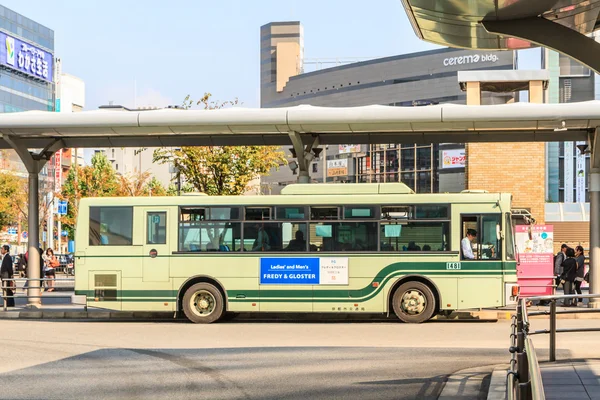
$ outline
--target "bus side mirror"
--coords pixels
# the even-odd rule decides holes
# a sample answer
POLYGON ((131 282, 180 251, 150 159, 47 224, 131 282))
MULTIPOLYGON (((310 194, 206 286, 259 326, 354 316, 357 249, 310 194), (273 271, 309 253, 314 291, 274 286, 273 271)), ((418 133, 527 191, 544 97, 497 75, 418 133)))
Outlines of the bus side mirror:
POLYGON ((498 241, 502 239, 502 233, 501 229, 500 224, 496 224, 496 237, 498 241))

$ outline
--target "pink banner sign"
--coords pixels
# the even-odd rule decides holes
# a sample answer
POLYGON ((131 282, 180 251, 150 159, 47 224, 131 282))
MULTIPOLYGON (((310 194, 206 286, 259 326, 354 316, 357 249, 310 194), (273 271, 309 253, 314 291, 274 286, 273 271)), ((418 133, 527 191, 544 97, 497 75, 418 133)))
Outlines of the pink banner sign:
POLYGON ((515 238, 518 255, 517 276, 521 297, 544 295, 550 295, 554 293, 553 250, 553 226, 549 225, 517 225, 515 228, 515 238))

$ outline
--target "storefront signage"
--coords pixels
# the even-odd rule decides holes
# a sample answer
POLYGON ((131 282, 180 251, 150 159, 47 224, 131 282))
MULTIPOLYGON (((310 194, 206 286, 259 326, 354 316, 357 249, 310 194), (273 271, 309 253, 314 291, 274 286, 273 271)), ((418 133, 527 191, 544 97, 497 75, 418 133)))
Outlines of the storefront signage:
POLYGON ((54 172, 55 178, 54 176, 55 191, 59 192, 61 190, 62 182, 62 163, 61 150, 59 150, 55 153, 54 158, 54 172))
POLYGON ((327 160, 327 177, 344 176, 348 175, 348 159, 336 159, 334 160, 327 160))
POLYGON ((442 169, 457 168, 464 168, 466 164, 466 158, 465 149, 456 149, 452 150, 442 150, 442 169))
POLYGON ((0 64, 5 65, 16 70, 49 82, 53 82, 53 55, 50 53, 20 40, 0 32, 0 60, 0 64))
MULTIPOLYGON (((586 203, 586 155, 578 151, 576 158, 576 168, 575 172, 576 176, 575 180, 576 182, 576 197, 575 201, 578 203, 586 203)), ((584 144, 585 146, 586 142, 584 141, 577 141, 576 145, 584 144)))
POLYGON ((499 59, 496 54, 471 54, 473 55, 468 55, 453 57, 445 58, 443 61, 443 65, 446 66, 463 65, 467 64, 484 63, 486 62, 493 63, 497 62, 499 59))
POLYGON ((349 145, 339 145, 339 153, 341 154, 352 153, 356 153, 361 151, 361 145, 357 145, 351 144, 349 145))
POLYGON ((348 258, 326 258, 322 257, 318 258, 314 257, 300 258, 260 258, 260 284, 327 285, 348 285, 348 258))
POLYGON ((574 167, 573 158, 573 142, 564 142, 564 203, 574 203, 574 198, 573 194, 574 190, 574 176, 573 165, 574 167))

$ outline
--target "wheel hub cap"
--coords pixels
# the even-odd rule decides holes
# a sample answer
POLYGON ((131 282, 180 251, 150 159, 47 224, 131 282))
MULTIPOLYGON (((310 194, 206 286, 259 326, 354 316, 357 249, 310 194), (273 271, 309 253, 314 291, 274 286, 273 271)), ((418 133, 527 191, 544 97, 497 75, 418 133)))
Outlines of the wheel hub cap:
POLYGON ((192 302, 193 308, 197 314, 204 316, 209 316, 215 309, 216 301, 214 297, 210 292, 202 290, 196 293, 192 298, 192 302))
POLYGON ((418 290, 408 290, 402 297, 402 304, 401 304, 403 311, 409 314, 413 315, 417 315, 423 312, 426 306, 426 298, 423 293, 418 290))

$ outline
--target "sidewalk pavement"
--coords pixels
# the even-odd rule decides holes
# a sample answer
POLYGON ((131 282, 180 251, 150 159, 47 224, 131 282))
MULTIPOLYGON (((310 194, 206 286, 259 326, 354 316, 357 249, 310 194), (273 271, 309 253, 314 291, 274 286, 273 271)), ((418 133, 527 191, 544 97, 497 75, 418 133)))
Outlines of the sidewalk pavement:
MULTIPOLYGON (((577 360, 542 363, 540 365, 545 397, 548 400, 600 400, 600 360, 596 359, 589 359, 587 360, 577 360)), ((506 387, 507 365, 494 370, 491 380, 487 400, 506 400, 506 387)))

